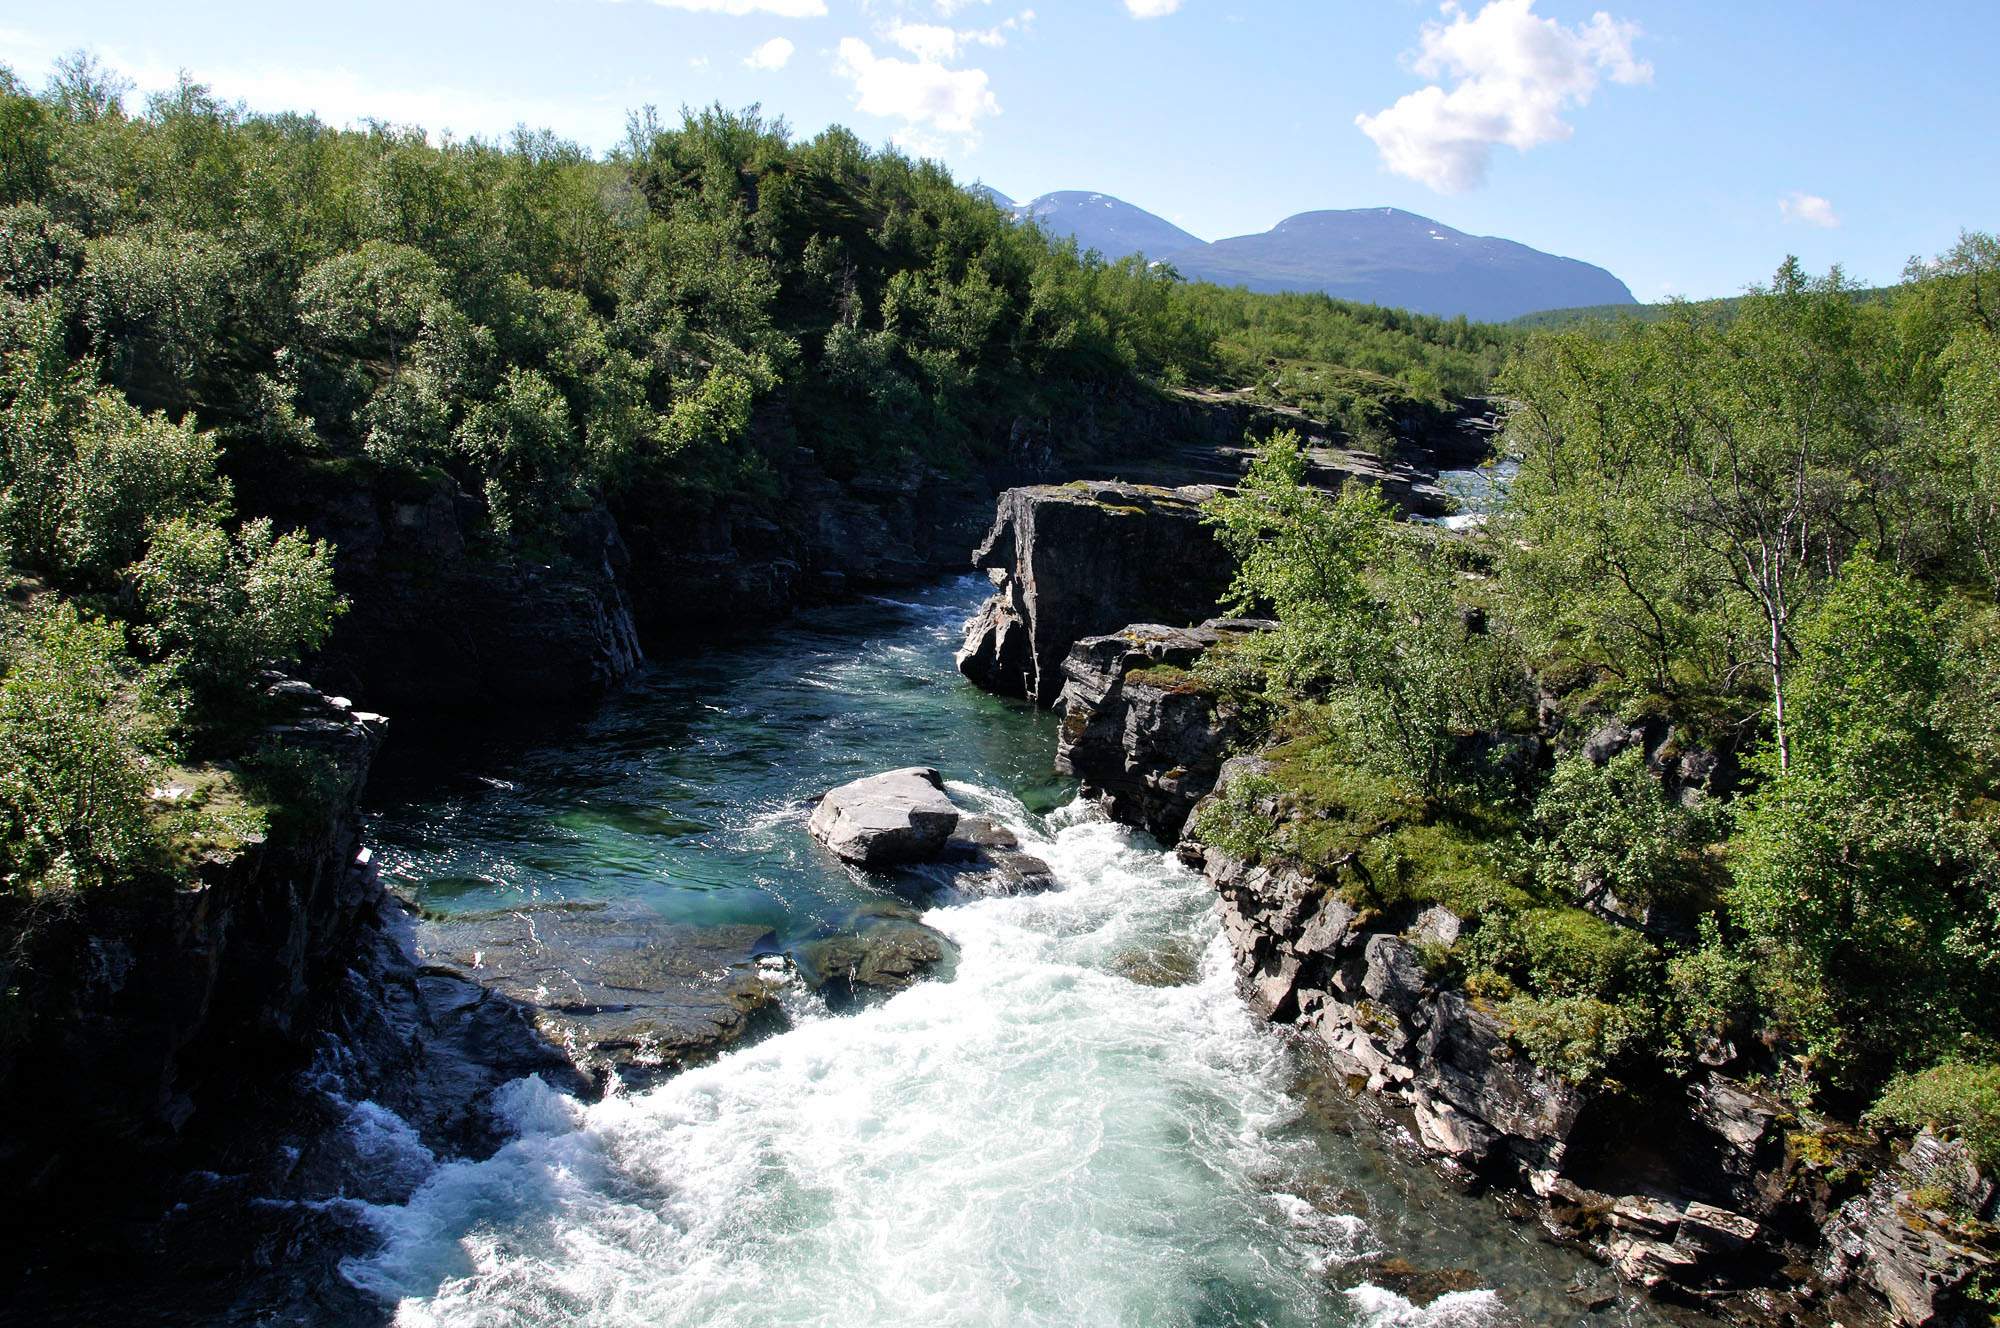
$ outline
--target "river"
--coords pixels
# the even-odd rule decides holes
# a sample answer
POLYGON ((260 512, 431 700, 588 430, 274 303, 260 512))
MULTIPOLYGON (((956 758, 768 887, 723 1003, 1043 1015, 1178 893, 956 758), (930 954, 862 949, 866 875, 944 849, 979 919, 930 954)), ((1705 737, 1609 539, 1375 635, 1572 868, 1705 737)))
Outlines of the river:
POLYGON ((1054 720, 976 692, 952 671, 951 649, 986 585, 971 579, 806 615, 752 643, 652 663, 637 683, 561 735, 496 736, 441 758, 387 763, 368 832, 391 885, 442 915, 610 900, 689 924, 757 923, 787 948, 915 905, 838 866, 805 835, 808 799, 845 780, 899 765, 935 764, 960 803, 1002 819, 1053 867, 1060 888, 1045 894, 938 903, 921 914, 959 948, 952 973, 852 1013, 832 1014, 802 987, 785 992, 790 1028, 650 1087, 586 1105, 527 1079, 503 1091, 516 1138, 487 1160, 437 1163, 406 1135, 365 1119, 381 1161, 422 1177, 408 1203, 367 1205, 361 1215, 381 1244, 341 1268, 407 1325, 856 1325, 1469 1325, 1657 1322, 1640 1305, 1591 1316, 1564 1289, 1604 1275, 1481 1200, 1457 1195, 1356 1122, 1281 1031, 1253 1017, 1237 998, 1210 892, 1154 840, 1098 820, 1050 773, 1054 720), (1407 1299, 1379 1283, 1442 1269, 1447 1293, 1407 1299))

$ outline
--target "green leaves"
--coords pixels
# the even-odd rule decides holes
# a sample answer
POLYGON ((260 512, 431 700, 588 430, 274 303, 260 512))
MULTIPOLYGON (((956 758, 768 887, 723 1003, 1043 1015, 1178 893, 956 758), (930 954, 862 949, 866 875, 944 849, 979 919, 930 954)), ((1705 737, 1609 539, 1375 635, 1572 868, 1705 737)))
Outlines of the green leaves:
POLYGON ((333 550, 326 541, 311 541, 298 531, 275 535, 267 518, 246 522, 233 539, 218 526, 177 518, 160 527, 144 560, 132 570, 149 624, 141 632, 149 647, 165 658, 177 677, 209 696, 227 696, 246 687, 259 667, 288 664, 322 644, 334 620, 347 606, 333 589, 333 550))
POLYGON ((1236 495, 1214 499, 1204 517, 1239 563, 1231 593, 1237 612, 1268 605, 1281 623, 1270 653, 1277 684, 1298 694, 1327 698, 1330 716, 1368 762, 1409 779, 1426 797, 1442 797, 1463 772, 1457 769, 1460 739, 1496 724, 1518 705, 1523 674, 1509 633, 1460 603, 1458 577, 1443 550, 1418 531, 1392 524, 1390 507, 1373 488, 1354 480, 1332 497, 1308 485, 1309 462, 1294 433, 1282 432, 1264 446, 1236 495))
POLYGON ((27 639, 0 682, 0 887, 8 890, 87 888, 129 877, 155 860, 162 846, 147 816, 148 789, 173 751, 166 732, 175 711, 162 690, 160 674, 139 667, 126 655, 123 625, 82 617, 71 604, 45 606, 31 620, 27 639))
POLYGON ((1935 609, 1907 579, 1859 555, 1798 633, 1802 652, 1793 678, 1793 760, 1784 769, 1767 760, 1767 782, 1744 801, 1732 855, 1731 911, 1753 940, 1781 962, 1778 1002, 1809 1049, 1850 1076, 1920 1062, 1963 1035, 2000 1033, 1983 991, 2000 967, 2000 824, 1978 809, 1991 771, 1953 738, 1962 728, 1954 710, 1968 696, 1958 676, 1969 657, 1952 649, 1935 609))

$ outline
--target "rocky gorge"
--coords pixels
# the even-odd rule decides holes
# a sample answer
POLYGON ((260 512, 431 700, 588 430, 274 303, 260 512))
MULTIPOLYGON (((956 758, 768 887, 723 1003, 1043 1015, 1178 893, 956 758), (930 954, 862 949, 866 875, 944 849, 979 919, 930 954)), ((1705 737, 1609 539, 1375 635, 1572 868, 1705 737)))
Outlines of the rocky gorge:
MULTIPOLYGON (((962 587, 815 611, 781 635, 659 668, 636 649, 640 582, 621 526, 577 513, 562 559, 485 585, 495 611, 530 584, 549 594, 548 637, 456 636, 423 665, 497 669, 512 650, 551 667, 516 704, 628 683, 589 718, 458 756, 415 797, 396 772, 373 813, 358 802, 384 723, 300 683, 271 684, 298 709, 291 735, 330 750, 345 780, 327 826, 211 897, 201 938, 169 947, 204 959, 186 995, 101 944, 74 962, 103 1001, 158 1005, 154 1022, 83 1012, 146 1043, 127 1059, 137 1089, 77 1075, 76 1140, 113 1128, 151 1136, 172 1184, 134 1187, 122 1234, 63 1255, 82 1218, 60 1217, 38 1236, 22 1307, 113 1305, 74 1295, 76 1266, 107 1256, 144 1262, 185 1321, 382 1322, 380 1305, 460 1294, 418 1233, 439 1225, 476 1249, 482 1222, 440 1206, 471 1176, 500 1187, 465 1211, 528 1214, 499 1265, 602 1201, 598 1189, 567 1195, 551 1213, 514 1170, 523 1156, 593 1138, 640 1168, 602 1184, 629 1194, 713 1095, 759 1144, 771 1101, 818 1101, 835 1046, 903 1088, 850 1084, 849 1094, 928 1102, 937 1001, 973 1030, 1018 1016, 979 1002, 1024 983, 1036 1019, 1086 989, 1094 1002, 1078 1026, 1011 1031, 992 1062, 965 1063, 961 1099, 1001 1113, 968 1136, 1006 1139, 1072 1112, 1076 1057, 1154 1023, 1188 1056, 1166 1083, 1216 1075, 1189 1020, 1234 1019, 1238 984, 1258 1019, 1283 1024, 1396 1145, 1431 1158, 1455 1184, 1510 1196, 1555 1239, 1610 1259, 1622 1279, 1756 1322, 1948 1322, 1954 1289, 1986 1256, 1910 1206, 1945 1182, 1986 1203, 1983 1179, 1935 1139, 1897 1160, 1865 1140, 1804 1126, 1789 1105, 1720 1074, 1705 1078, 1687 1118, 1634 1119, 1615 1096, 1585 1093, 1532 1067, 1491 1012, 1429 975, 1425 957, 1462 923, 1447 911, 1366 917, 1300 873, 1235 859, 1180 838, 1193 809, 1256 768, 1246 723, 1200 684, 1201 656, 1269 624, 1211 616, 1229 573, 1197 513, 1213 486, 1117 480, 1009 491, 977 556, 994 588, 957 660, 984 685, 1056 708, 1059 720, 990 703, 913 663, 917 642, 941 661, 964 616, 962 587), (1057 770, 1117 820, 1181 848, 1197 878, 1038 797, 1029 768, 1046 771, 1052 742, 1057 770), (1142 882, 1116 905, 1148 920, 1101 955, 1086 905, 1109 881, 1142 882), (1216 899, 1234 972, 1211 981, 1183 935, 1216 899), (994 1095, 984 1087, 1046 1039, 1047 1076, 994 1095), (874 773, 913 756, 884 813, 874 773), (221 1137, 257 1110, 271 1117, 253 1136, 221 1137), (1785 1298, 1769 1288, 1805 1278, 1812 1294, 1785 1298), (1051 970, 1043 946, 1083 947, 1051 970), (888 1020, 895 1046, 867 1041, 888 1020)), ((1283 1302, 1232 1301, 1230 1312, 1290 1323, 1301 1305, 1362 1306, 1398 1287, 1382 1314, 1475 1313, 1493 1238, 1448 1257, 1395 1224, 1383 1199, 1325 1198, 1308 1172, 1291 1181, 1307 1264, 1330 1259, 1351 1275, 1288 1281, 1283 1302), (1367 1211, 1394 1257, 1340 1232, 1367 1211)), ((381 549, 427 547, 432 567, 481 581, 494 568, 435 504, 412 517, 389 508, 381 549)), ((1405 479, 1405 505, 1436 511, 1425 476, 1322 448, 1314 474, 1327 484, 1405 479)), ((1557 1322, 1619 1297, 1568 1271, 1569 1296, 1511 1290, 1528 1322, 1557 1322)), ((1228 1121, 1238 1099, 1284 1115, 1272 1083, 1234 1070, 1198 1110, 1228 1121)), ((39 1138, 16 1152, 72 1161, 30 1176, 19 1198, 43 1204, 92 1174, 39 1138)), ((1159 479, 1228 478, 1242 451, 1201 446, 1159 479)), ((1113 1209, 1083 1219, 1120 1251, 1152 1229, 1142 1187, 1126 1233, 1113 1209)), ((59 1077, 92 1047, 80 1033, 8 1073, 59 1077)), ((867 1211, 866 1167, 803 1173, 867 1211)), ((468 1274, 476 1304, 514 1305, 518 1274, 468 1274)), ((919 573, 896 557, 847 584, 807 577, 826 596, 919 573)), ((384 553, 414 607, 439 584, 384 553)), ((1142 1057, 1117 1102, 1163 1090, 1142 1057)), ((1214 1177, 1231 1165, 1196 1139, 1186 1157, 1214 1177)), ((1186 1207, 1224 1212, 1241 1198, 1192 1189, 1186 1207)), ((992 1160, 932 1176, 933 1185, 998 1174, 992 1160)), ((776 564, 743 559, 734 533, 717 575, 776 564)), ((691 1319, 706 1301, 667 1258, 691 1319)), ((360 647, 325 668, 386 668, 360 647)), ((1662 735, 1636 730, 1600 743, 1663 747, 1662 735)), ((1178 1122, 1193 1108, 1178 1100, 1141 1107, 1178 1122)), ((736 1145, 727 1132, 696 1136, 718 1157, 736 1145)), ((1212 1276, 1245 1288, 1264 1276, 1228 1268, 1212 1276)), ((852 1157, 857 1141, 835 1133, 829 1156, 852 1157)), ((617 1243, 622 1217, 587 1238, 617 1243)), ((1230 1034, 1262 1047, 1261 1024, 1230 1034)))
MULTIPOLYGON (((1728 1049, 1683 1079, 1641 1085, 1579 1084, 1533 1062, 1497 1008, 1453 979, 1442 960, 1470 922, 1443 905, 1379 908, 1351 900, 1321 872, 1283 855, 1263 860, 1226 851, 1186 830, 1198 809, 1236 797, 1239 811, 1275 830, 1303 812, 1264 788, 1269 767, 1237 705, 1196 672, 1203 655, 1272 624, 1219 618, 1192 627, 1142 621, 1108 631, 1102 615, 1061 654, 1059 765, 1114 819, 1149 831, 1201 872, 1215 893, 1243 997, 1263 1016, 1289 1028, 1376 1127, 1468 1189, 1489 1192, 1522 1221, 1609 1264, 1621 1282, 1732 1322, 1778 1325, 1954 1325, 1986 1322, 1973 1290, 1995 1265, 1988 1230, 1995 1190, 1962 1145, 1923 1134, 1902 1153, 1843 1121, 1814 1113, 1753 1081, 1728 1049)), ((1062 572, 1088 581, 1104 565, 1116 585, 1125 551, 1173 564, 1150 544, 1175 532, 1201 552, 1209 537, 1179 512, 1119 551, 1100 530, 1066 547, 1019 514, 1023 504, 1079 501, 1020 493, 1003 500, 997 532, 1042 531, 1031 583, 1049 601, 1062 572)), ((1600 764, 1630 749, 1673 786, 1719 784, 1733 775, 1730 759, 1681 740, 1661 723, 1634 726, 1605 715, 1579 746, 1600 764)), ((970 623, 962 661, 983 662, 1018 595, 970 623)), ((1564 739, 1552 731, 1535 743, 1545 752, 1564 739)))

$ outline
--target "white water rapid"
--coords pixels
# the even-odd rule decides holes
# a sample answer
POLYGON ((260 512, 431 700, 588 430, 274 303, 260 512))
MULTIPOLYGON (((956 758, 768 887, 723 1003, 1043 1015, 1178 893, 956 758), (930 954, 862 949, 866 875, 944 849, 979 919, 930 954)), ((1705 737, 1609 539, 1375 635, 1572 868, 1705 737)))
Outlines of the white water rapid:
POLYGON ((1294 1116, 1280 1039, 1237 1000, 1209 891, 1154 843, 1068 808, 1040 824, 1004 795, 960 786, 953 792, 1005 818, 1057 871, 1059 891, 939 907, 926 917, 962 947, 954 981, 930 981, 853 1016, 807 1015, 786 1032, 641 1093, 583 1106, 529 1079, 507 1090, 519 1137, 487 1161, 439 1166, 406 1206, 372 1208, 382 1250, 346 1266, 351 1280, 396 1302, 399 1325, 499 1328, 503 1325, 912 1327, 1265 1324, 1468 1325, 1497 1322, 1498 1299, 1483 1290, 1446 1295, 1422 1310, 1373 1286, 1332 1290, 1325 1269, 1380 1251, 1366 1223, 1297 1197, 1316 1146, 1286 1128, 1294 1116), (1183 986, 1143 986, 1118 972, 1135 959, 1190 953, 1199 975, 1183 986))

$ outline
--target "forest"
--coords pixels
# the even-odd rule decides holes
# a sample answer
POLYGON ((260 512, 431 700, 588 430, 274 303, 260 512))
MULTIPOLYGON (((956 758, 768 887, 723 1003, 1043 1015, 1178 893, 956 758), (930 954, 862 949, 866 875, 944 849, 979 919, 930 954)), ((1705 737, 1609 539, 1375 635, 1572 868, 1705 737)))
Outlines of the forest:
MULTIPOLYGON (((253 114, 188 81, 133 108, 116 73, 77 55, 38 93, 0 70, 0 541, 12 584, 0 630, 0 877, 18 899, 180 868, 206 840, 238 838, 261 823, 258 765, 211 780, 199 767, 254 732, 253 676, 309 654, 344 607, 333 586, 334 549, 264 520, 267 496, 298 475, 337 476, 359 487, 454 483, 479 502, 495 549, 545 550, 563 512, 601 505, 663 524, 726 499, 775 504, 800 448, 836 480, 907 463, 964 471, 996 456, 1020 413, 1112 388, 1146 393, 1156 384, 1276 382, 1275 357, 1356 366, 1333 406, 1380 434, 1386 405, 1476 387, 1494 364, 1486 332, 1382 310, 1193 288, 1137 258, 1113 262, 1017 224, 934 165, 868 146, 839 127, 802 141, 754 110, 635 114, 625 144, 602 157, 525 128, 505 143, 431 141, 417 128, 334 129, 309 116, 253 114), (171 769, 215 791, 164 814, 145 795, 171 769)), ((270 789, 298 786, 289 756, 265 752, 270 789)))

